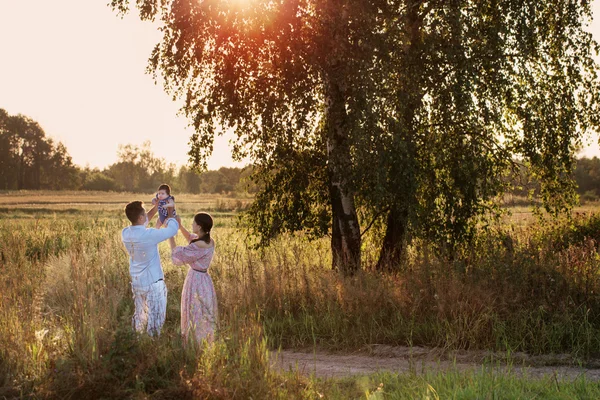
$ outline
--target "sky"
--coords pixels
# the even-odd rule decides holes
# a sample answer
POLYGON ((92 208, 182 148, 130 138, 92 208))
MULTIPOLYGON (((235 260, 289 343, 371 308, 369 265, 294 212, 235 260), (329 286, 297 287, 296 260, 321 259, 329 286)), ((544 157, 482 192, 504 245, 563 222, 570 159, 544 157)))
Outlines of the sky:
MULTIPOLYGON (((0 0, 0 106, 10 114, 22 114, 38 121, 48 136, 64 143, 75 164, 103 168, 115 162, 119 144, 140 144, 149 139, 154 154, 169 162, 184 166, 187 162, 188 142, 192 132, 183 116, 176 115, 181 105, 165 93, 160 83, 156 86, 151 75, 145 73, 148 58, 154 46, 161 38, 156 24, 140 21, 135 11, 121 19, 107 4, 110 0, 0 0)), ((230 158, 229 138, 225 136, 216 140, 213 155, 208 162, 209 169, 244 165, 235 162, 230 158)), ((600 41, 600 0, 593 0, 594 19, 589 31, 600 41)), ((596 137, 591 139, 581 155, 600 157, 600 148, 596 137)))

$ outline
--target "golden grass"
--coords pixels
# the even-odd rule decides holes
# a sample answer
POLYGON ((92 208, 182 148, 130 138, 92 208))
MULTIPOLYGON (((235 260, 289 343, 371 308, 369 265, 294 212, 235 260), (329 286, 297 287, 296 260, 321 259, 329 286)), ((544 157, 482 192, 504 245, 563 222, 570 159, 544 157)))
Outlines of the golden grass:
MULTIPOLYGON (((220 305, 220 335, 214 346, 186 349, 179 338, 179 298, 186 269, 170 264, 167 244, 160 246, 169 294, 165 332, 158 340, 132 334, 130 322, 133 306, 130 293, 127 258, 119 239, 120 230, 128 224, 117 205, 129 201, 128 195, 115 194, 114 203, 98 204, 96 194, 56 194, 8 193, 4 197, 15 206, 5 210, 0 221, 0 255, 3 278, 0 282, 0 396, 15 397, 22 393, 38 397, 143 397, 153 394, 159 397, 240 398, 318 398, 324 389, 318 382, 296 375, 280 376, 269 367, 268 348, 318 346, 347 351, 374 344, 435 346, 454 349, 474 348, 538 353, 567 352, 580 361, 600 354, 600 283, 597 278, 600 262, 595 240, 563 236, 575 230, 572 226, 534 227, 513 237, 510 248, 503 239, 511 229, 484 236, 458 260, 450 261, 436 254, 425 242, 413 243, 406 265, 395 276, 366 271, 348 279, 330 270, 330 248, 327 239, 309 242, 301 235, 280 237, 268 250, 253 250, 251 238, 235 227, 235 211, 215 212, 217 251, 211 270, 220 305), (30 200, 37 197, 37 201, 56 208, 43 215, 37 214, 30 200), (59 198, 74 200, 78 205, 60 203, 59 198), (11 202, 21 196, 22 203, 11 202)), ((184 225, 190 225, 193 211, 238 201, 214 196, 211 203, 180 203, 184 225)), ((365 243, 365 265, 372 265, 376 257, 376 241, 372 237, 365 243)))

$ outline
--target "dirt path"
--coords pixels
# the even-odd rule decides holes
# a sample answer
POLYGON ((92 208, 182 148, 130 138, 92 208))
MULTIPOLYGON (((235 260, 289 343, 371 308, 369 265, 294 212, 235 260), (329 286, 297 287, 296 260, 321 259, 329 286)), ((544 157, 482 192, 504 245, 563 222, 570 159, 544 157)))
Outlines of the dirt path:
POLYGON ((372 346, 368 349, 352 354, 331 353, 319 350, 315 351, 308 350, 300 351, 283 350, 278 353, 272 352, 274 365, 280 369, 288 371, 297 369, 300 373, 308 375, 313 373, 318 377, 327 378, 369 374, 379 371, 388 371, 397 373, 453 370, 480 370, 484 368, 502 372, 510 371, 531 377, 554 376, 558 379, 573 380, 583 375, 589 380, 600 381, 600 361, 588 362, 585 367, 580 367, 567 355, 529 356, 522 353, 511 354, 511 367, 506 362, 506 354, 474 351, 444 352, 440 350, 411 347, 372 346))

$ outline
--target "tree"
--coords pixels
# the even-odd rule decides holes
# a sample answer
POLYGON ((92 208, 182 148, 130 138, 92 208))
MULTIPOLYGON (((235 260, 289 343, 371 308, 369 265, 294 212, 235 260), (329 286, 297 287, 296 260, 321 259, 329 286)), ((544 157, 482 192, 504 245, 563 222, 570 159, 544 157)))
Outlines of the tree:
POLYGON ((151 150, 151 143, 147 140, 140 147, 132 144, 120 145, 118 152, 118 161, 107 168, 105 174, 116 182, 117 186, 127 191, 138 192, 154 192, 161 183, 169 182, 173 182, 175 177, 175 166, 172 164, 167 164, 165 160, 154 155, 151 150))
MULTIPOLYGON (((385 156, 385 150, 378 154, 391 169, 388 193, 402 194, 397 188, 416 194, 414 201, 386 201, 389 206, 386 237, 400 237, 412 214, 417 232, 452 248, 473 236, 479 219, 488 213, 497 214, 498 210, 493 200, 510 188, 503 177, 518 170, 523 162, 540 184, 540 194, 548 211, 555 212, 568 209, 576 197, 571 177, 576 151, 584 134, 598 129, 598 67, 591 56, 599 47, 582 27, 590 15, 589 2, 545 1, 483 1, 475 3, 455 0, 440 2, 403 1, 406 6, 400 37, 403 45, 395 47, 391 57, 398 73, 390 77, 396 118, 392 118, 390 148, 398 148, 403 157, 385 156), (402 184, 395 176, 407 177, 402 184)), ((386 255, 396 264, 401 253, 401 241, 393 239, 384 243, 382 257, 386 255)))
POLYGON ((574 172, 574 178, 577 184, 579 194, 584 194, 588 192, 596 195, 600 195, 600 159, 593 157, 592 159, 584 158, 577 160, 577 165, 574 172))
POLYGON ((187 166, 181 166, 178 173, 177 178, 177 182, 178 190, 187 193, 200 193, 200 187, 201 179, 199 174, 195 171, 186 167, 187 166))
POLYGON ((5 110, 0 109, 0 166, 2 170, 0 181, 0 189, 69 189, 77 187, 77 169, 74 165, 65 147, 62 143, 55 144, 51 138, 47 138, 43 129, 38 123, 23 115, 10 116, 5 110))
POLYGON ((82 185, 82 190, 105 191, 116 191, 121 190, 117 183, 114 179, 97 170, 92 170, 86 172, 86 177, 82 185))
MULTIPOLYGON (((206 157, 210 154, 217 126, 234 127, 238 140, 234 147, 234 158, 248 157, 253 161, 258 179, 268 186, 270 171, 276 169, 294 168, 295 156, 306 152, 323 152, 327 171, 326 180, 320 183, 327 191, 331 214, 333 265, 350 272, 360 268, 360 234, 352 183, 352 133, 357 127, 347 106, 357 100, 369 86, 361 83, 367 78, 379 36, 377 20, 381 10, 387 10, 387 2, 374 0, 362 2, 323 1, 253 2, 232 4, 228 2, 167 1, 159 2, 149 0, 137 2, 142 19, 152 19, 159 15, 164 24, 164 38, 151 55, 151 69, 160 70, 165 79, 165 87, 175 95, 185 98, 184 112, 193 122, 197 132, 192 136, 190 155, 195 164, 206 167, 206 157)), ((113 0, 112 5, 124 13, 128 7, 128 0, 113 0)))
POLYGON ((260 189, 256 183, 252 181, 252 177, 254 174, 254 168, 251 166, 247 166, 241 169, 239 180, 236 185, 236 191, 240 193, 256 194, 260 189))
MULTIPOLYGON (((598 127, 598 67, 591 56, 598 46, 582 28, 591 15, 589 2, 523 0, 445 1, 398 0, 385 1, 295 0, 234 2, 182 0, 141 0, 136 2, 142 19, 162 18, 164 36, 150 57, 150 69, 162 74, 167 91, 185 100, 183 110, 197 129, 191 140, 190 159, 204 167, 219 125, 235 129, 234 157, 249 157, 255 166, 255 180, 262 188, 251 211, 254 227, 265 241, 280 232, 311 228, 315 234, 331 231, 334 266, 350 274, 360 268, 361 236, 358 211, 366 221, 383 220, 386 228, 378 267, 382 269, 398 264, 408 232, 426 237, 451 250, 474 235, 478 219, 498 211, 492 200, 509 188, 505 175, 519 167, 512 161, 519 157, 539 180, 541 195, 549 211, 565 210, 575 197, 571 177, 575 149, 586 132, 598 127)), ((128 0, 112 0, 112 6, 125 13, 128 0)))
POLYGON ((81 184, 79 177, 79 168, 73 164, 72 159, 63 143, 59 143, 55 145, 50 138, 48 141, 52 149, 46 159, 42 161, 43 177, 40 186, 41 189, 59 189, 63 190, 70 189, 78 189, 81 184))
POLYGON ((0 170, 3 171, 0 175, 0 188, 5 189, 10 188, 13 180, 11 177, 14 173, 12 170, 13 166, 12 160, 11 141, 8 130, 9 116, 6 110, 0 109, 0 170))

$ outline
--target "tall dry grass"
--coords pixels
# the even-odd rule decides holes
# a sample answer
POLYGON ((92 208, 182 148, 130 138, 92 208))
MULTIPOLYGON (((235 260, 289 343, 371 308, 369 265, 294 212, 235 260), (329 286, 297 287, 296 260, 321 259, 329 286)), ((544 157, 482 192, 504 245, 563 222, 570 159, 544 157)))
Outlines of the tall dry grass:
POLYGON ((214 346, 192 348, 182 345, 179 332, 179 295, 183 282, 183 270, 166 267, 170 295, 168 301, 168 316, 163 334, 157 339, 136 335, 131 329, 132 302, 129 286, 128 263, 118 235, 124 221, 108 219, 101 221, 90 218, 82 222, 73 220, 3 221, 0 231, 0 252, 4 279, 0 285, 0 396, 13 397, 32 394, 41 397, 79 398, 102 397, 119 398, 141 393, 180 397, 248 398, 250 394, 264 397, 287 398, 288 392, 302 393, 307 385, 303 378, 283 378, 270 369, 270 362, 262 328, 254 314, 236 318, 236 310, 222 312, 220 338, 214 346))
MULTIPOLYGON (((353 277, 343 277, 330 269, 329 245, 326 241, 308 242, 301 236, 282 238, 265 251, 254 250, 243 232, 233 227, 233 218, 216 215, 217 255, 211 269, 219 300, 220 328, 216 344, 193 349, 182 345, 179 332, 179 299, 186 270, 170 265, 166 244, 161 249, 169 292, 166 324, 161 338, 153 339, 132 333, 130 319, 133 311, 126 255, 118 238, 125 221, 111 213, 80 213, 58 217, 4 219, 0 221, 0 256, 3 278, 0 285, 0 394, 10 397, 32 394, 39 397, 132 397, 151 394, 158 397, 255 398, 318 398, 323 389, 313 380, 296 375, 281 375, 270 367, 269 348, 322 346, 331 349, 352 350, 373 344, 436 346, 451 349, 487 349, 511 352, 522 351, 538 354, 566 352, 583 361, 600 353, 599 256, 595 233, 600 231, 596 216, 537 229, 513 232, 504 227, 482 235, 474 245, 452 260, 434 251, 427 243, 414 243, 399 273, 392 275, 366 271, 353 277)), ((368 240, 364 251, 367 265, 375 259, 368 240)), ((183 213, 185 223, 190 225, 192 215, 183 213)))

